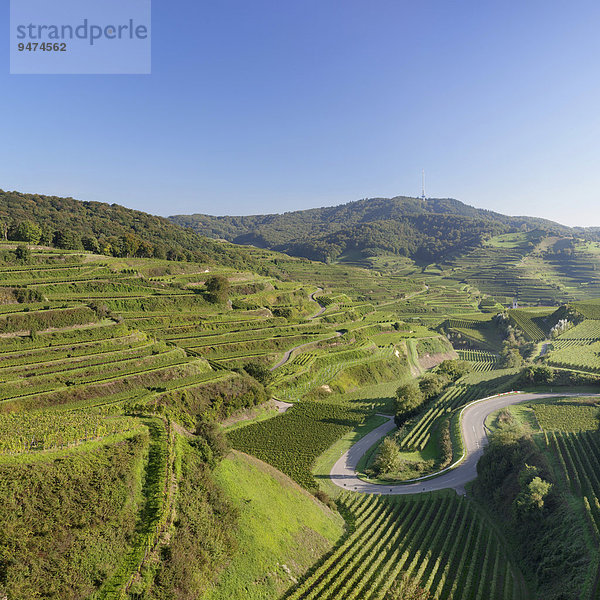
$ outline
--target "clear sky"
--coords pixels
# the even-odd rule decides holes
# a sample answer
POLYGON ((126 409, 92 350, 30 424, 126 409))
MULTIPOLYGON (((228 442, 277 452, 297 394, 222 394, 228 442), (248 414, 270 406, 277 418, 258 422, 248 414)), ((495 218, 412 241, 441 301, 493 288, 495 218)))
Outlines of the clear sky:
MULTIPOLYGON (((7 43, 0 58, 0 188, 112 202, 162 215, 182 213, 241 214, 275 212, 338 204, 366 197, 420 194, 421 168, 425 168, 428 197, 453 197, 472 205, 505 213, 543 216, 571 225, 600 225, 600 6, 599 2, 415 0, 154 0, 152 10, 152 75, 10 75, 7 43)), ((8 3, 4 0, 0 25, 8 32, 8 3)))

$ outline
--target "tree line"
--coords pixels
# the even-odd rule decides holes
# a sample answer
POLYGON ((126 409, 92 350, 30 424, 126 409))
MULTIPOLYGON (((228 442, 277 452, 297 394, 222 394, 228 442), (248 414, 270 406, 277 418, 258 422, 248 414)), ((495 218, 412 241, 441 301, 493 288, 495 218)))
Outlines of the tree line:
POLYGON ((0 239, 35 245, 51 246, 68 250, 78 250, 120 257, 140 257, 222 264, 236 268, 246 268, 263 273, 267 267, 258 263, 245 249, 202 237, 193 231, 174 224, 167 219, 114 204, 95 202, 84 202, 73 199, 0 190, 0 239))

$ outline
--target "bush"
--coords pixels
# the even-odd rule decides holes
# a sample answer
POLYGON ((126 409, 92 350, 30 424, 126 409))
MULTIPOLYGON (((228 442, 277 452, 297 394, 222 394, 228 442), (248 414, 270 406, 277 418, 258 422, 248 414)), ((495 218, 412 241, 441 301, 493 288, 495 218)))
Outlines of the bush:
POLYGON ((15 250, 15 255, 16 259, 24 263, 29 263, 31 259, 32 254, 30 248, 24 244, 20 244, 15 250))
POLYGON ((443 373, 430 372, 425 374, 420 380, 418 384, 425 400, 429 400, 437 396, 447 387, 450 382, 449 377, 443 373))
POLYGON ((455 359, 453 360, 446 360, 438 365, 437 370, 438 373, 442 373, 448 376, 450 380, 455 381, 472 371, 470 364, 467 361, 455 359))
POLYGON ((327 506, 332 510, 337 510, 337 506, 336 504, 327 493, 321 490, 317 490, 314 495, 317 499, 327 506))
POLYGON ((197 448, 202 457, 203 461, 208 464, 211 468, 215 468, 218 463, 229 451, 229 446, 227 440, 220 427, 216 422, 209 421, 201 417, 197 423, 195 433, 196 437, 191 444, 197 448))
POLYGON ((273 379, 273 375, 271 371, 265 366, 262 364, 253 362, 251 363, 246 363, 243 368, 246 373, 252 377, 265 386, 267 386, 271 383, 273 379))
POLYGON ((43 295, 36 289, 16 288, 11 291, 14 297, 18 303, 23 303, 42 302, 44 299, 43 295))

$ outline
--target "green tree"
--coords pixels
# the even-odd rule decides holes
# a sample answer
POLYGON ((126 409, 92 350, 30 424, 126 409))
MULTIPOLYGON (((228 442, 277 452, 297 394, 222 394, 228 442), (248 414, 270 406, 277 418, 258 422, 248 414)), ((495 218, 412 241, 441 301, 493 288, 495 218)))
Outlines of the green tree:
POLYGON ((154 248, 152 244, 142 239, 138 248, 136 252, 136 256, 143 258, 152 258, 154 255, 154 248))
POLYGON ((252 362, 250 363, 246 363, 243 368, 246 373, 255 379, 266 387, 272 382, 273 378, 273 374, 268 368, 261 364, 252 362))
POLYGON ((501 352, 501 358, 500 362, 502 367, 507 368, 517 368, 523 365, 524 361, 522 356, 516 348, 509 348, 501 352))
POLYGON ((206 280, 205 285, 209 301, 215 303, 223 303, 227 301, 229 293, 229 282, 226 277, 219 275, 213 275, 206 280))
POLYGON ((23 244, 19 244, 15 250, 16 259, 24 263, 29 263, 31 259, 32 254, 30 249, 27 245, 23 244))
POLYGON ((450 382, 448 376, 442 373, 426 373, 419 382, 419 387, 423 394, 424 398, 428 400, 439 395, 450 382))
POLYGON ((55 231, 53 239, 53 243, 55 247, 63 249, 74 250, 78 250, 82 248, 80 236, 74 231, 67 229, 62 229, 55 231))
POLYGON ((33 244, 38 244, 42 235, 42 231, 41 227, 31 221, 27 220, 19 223, 16 227, 12 236, 15 240, 27 242, 33 244))
POLYGON ((95 236, 91 235, 86 235, 81 238, 81 240, 83 247, 86 251, 98 254, 100 253, 100 246, 98 240, 95 236))
POLYGON ((42 231, 39 241, 39 245, 50 246, 53 240, 54 230, 50 227, 46 225, 42 225, 41 229, 42 231))
POLYGON ((376 457, 373 463, 373 472, 377 475, 383 475, 395 472, 399 470, 402 464, 402 461, 399 446, 392 438, 386 437, 381 444, 378 449, 376 457))
POLYGON ((467 361, 454 359, 452 360, 444 360, 437 368, 438 372, 446 374, 453 382, 471 371, 471 367, 467 361))
POLYGON ((555 371, 546 365, 539 365, 535 366, 530 366, 525 368, 521 373, 521 380, 527 384, 551 384, 555 379, 555 371))
POLYGON ((544 500, 552 488, 552 484, 544 480, 541 477, 537 476, 530 481, 522 492, 516 497, 515 502, 517 511, 520 515, 540 511, 544 508, 544 500))
POLYGON ((410 416, 424 401, 424 396, 419 386, 414 380, 397 388, 395 404, 396 417, 402 420, 410 416))
POLYGON ((539 475, 539 468, 533 465, 526 464, 520 472, 519 475, 519 484, 522 490, 533 480, 533 478, 539 475))
POLYGON ((120 237, 118 246, 119 248, 119 255, 123 257, 131 257, 136 256, 141 244, 141 239, 137 236, 130 233, 126 233, 120 237))

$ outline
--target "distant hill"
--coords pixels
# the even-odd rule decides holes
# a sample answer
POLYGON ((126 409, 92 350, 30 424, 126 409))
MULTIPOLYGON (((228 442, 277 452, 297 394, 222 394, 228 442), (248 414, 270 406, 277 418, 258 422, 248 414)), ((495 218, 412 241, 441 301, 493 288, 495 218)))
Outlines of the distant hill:
POLYGON ((113 204, 83 201, 73 199, 0 190, 0 238, 34 244, 53 245, 59 248, 76 250, 81 249, 116 256, 133 256, 217 263, 237 268, 252 267, 259 270, 261 266, 245 249, 203 237, 192 231, 181 227, 165 218, 113 204))
POLYGON ((392 253, 418 260, 435 261, 473 249, 492 236, 508 233, 541 230, 553 235, 568 236, 582 232, 545 219, 530 217, 514 217, 472 207, 453 199, 422 199, 407 197, 365 199, 338 206, 297 211, 280 214, 217 217, 203 214, 170 216, 172 222, 209 237, 222 238, 237 244, 249 244, 321 261, 334 260, 347 253, 371 256, 380 253, 392 253))

